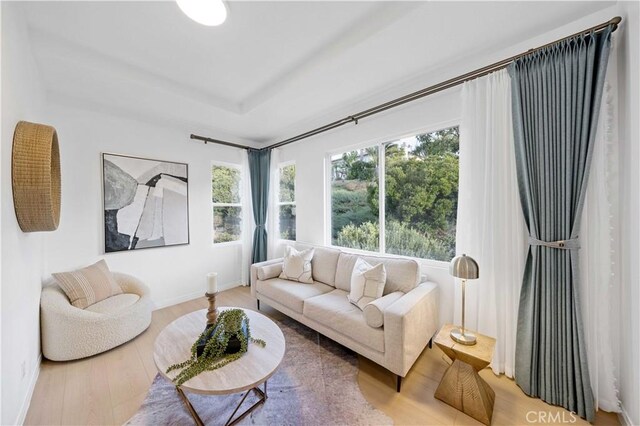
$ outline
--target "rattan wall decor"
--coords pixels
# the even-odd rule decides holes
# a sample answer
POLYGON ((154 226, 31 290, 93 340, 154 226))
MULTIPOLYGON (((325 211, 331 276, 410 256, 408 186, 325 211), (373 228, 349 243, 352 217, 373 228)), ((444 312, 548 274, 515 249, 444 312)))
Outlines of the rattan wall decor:
POLYGON ((12 186, 15 211, 19 225, 23 232, 53 231, 58 228, 60 217, 61 191, 61 183, 60 162, 58 140, 56 130, 51 126, 23 121, 19 121, 14 131, 12 158, 12 186))

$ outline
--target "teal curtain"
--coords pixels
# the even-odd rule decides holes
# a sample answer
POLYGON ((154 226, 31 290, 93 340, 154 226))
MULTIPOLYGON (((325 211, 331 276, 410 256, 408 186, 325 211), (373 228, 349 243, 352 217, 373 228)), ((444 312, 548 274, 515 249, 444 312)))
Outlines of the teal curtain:
POLYGON ((271 149, 248 149, 248 159, 250 174, 251 191, 253 208, 253 214, 256 227, 254 231, 252 253, 252 263, 261 262, 267 260, 267 234, 265 226, 267 217, 269 194, 270 168, 271 149))
POLYGON ((577 36, 516 60, 507 68, 512 80, 512 100, 516 164, 520 199, 530 236, 528 253, 519 304, 516 350, 515 380, 526 394, 540 398, 549 403, 565 407, 590 421, 594 419, 595 411, 586 358, 578 291, 579 285, 578 263, 579 243, 578 236, 609 52, 612 26, 600 32, 577 36))

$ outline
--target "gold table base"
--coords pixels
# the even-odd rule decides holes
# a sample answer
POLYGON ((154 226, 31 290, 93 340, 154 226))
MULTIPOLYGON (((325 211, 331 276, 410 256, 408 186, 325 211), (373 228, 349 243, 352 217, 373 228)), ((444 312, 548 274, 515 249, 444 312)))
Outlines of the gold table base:
POLYGON ((434 397, 461 411, 486 425, 490 425, 493 412, 493 407, 495 399, 495 393, 493 390, 472 366, 456 358, 446 371, 436 391, 434 397))
MULTIPOLYGON (((257 387, 252 388, 245 392, 243 397, 225 424, 225 426, 229 426, 234 425, 248 415, 257 407, 265 402, 267 398, 267 380, 264 383, 264 391, 257 387), (234 418, 234 417, 248 396, 252 391, 260 398, 249 408, 234 418)), ((177 391, 189 412, 193 418, 197 426, 203 426, 205 425, 186 395, 180 387, 176 387, 177 391)))

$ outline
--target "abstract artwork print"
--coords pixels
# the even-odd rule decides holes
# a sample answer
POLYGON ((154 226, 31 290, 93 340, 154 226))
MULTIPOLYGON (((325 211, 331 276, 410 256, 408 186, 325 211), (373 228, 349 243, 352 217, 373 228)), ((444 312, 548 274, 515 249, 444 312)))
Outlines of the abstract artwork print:
POLYGON ((105 253, 184 244, 189 244, 188 201, 188 164, 156 160, 104 153, 103 158, 103 196, 105 243, 105 253))

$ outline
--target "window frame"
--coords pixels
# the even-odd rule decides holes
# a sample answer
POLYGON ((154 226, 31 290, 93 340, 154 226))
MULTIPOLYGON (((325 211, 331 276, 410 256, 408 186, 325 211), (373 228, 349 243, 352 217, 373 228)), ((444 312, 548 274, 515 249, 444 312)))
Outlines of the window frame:
POLYGON ((417 128, 400 134, 374 138, 327 151, 325 155, 325 203, 324 220, 325 226, 324 245, 333 248, 346 250, 358 254, 388 257, 398 257, 417 260, 425 265, 441 268, 448 267, 450 262, 424 258, 418 258, 409 256, 386 253, 386 243, 385 226, 386 214, 385 183, 386 175, 385 170, 386 162, 384 146, 402 139, 416 136, 416 135, 434 132, 461 125, 461 118, 456 118, 417 128), (330 157, 352 151, 375 146, 378 148, 378 191, 379 211, 378 215, 379 231, 378 251, 371 251, 333 245, 332 237, 332 161, 330 157))
MULTIPOLYGON (((244 214, 243 210, 245 207, 244 192, 245 179, 242 166, 241 164, 227 162, 215 160, 210 163, 210 173, 212 176, 214 167, 224 167, 238 170, 240 175, 239 190, 240 203, 215 203, 211 199, 211 231, 212 239, 210 240, 213 247, 217 248, 227 246, 239 245, 243 244, 244 233, 245 231, 244 214), (214 220, 215 222, 215 216, 214 209, 217 207, 239 207, 241 210, 240 218, 241 223, 240 228, 241 232, 239 237, 237 240, 221 242, 215 242, 215 238, 216 234, 214 220)), ((210 184, 213 185, 213 179, 210 184)))
POLYGON ((281 230, 279 226, 280 214, 280 207, 284 205, 290 205, 296 207, 297 199, 296 191, 297 185, 297 166, 295 170, 294 185, 294 201, 290 202, 284 202, 280 201, 280 183, 281 169, 292 165, 296 166, 295 160, 289 160, 282 162, 278 163, 277 167, 277 171, 276 202, 276 208, 274 214, 276 216, 275 220, 277 220, 278 226, 278 235, 277 237, 278 241, 289 242, 297 242, 297 215, 296 218, 296 240, 292 240, 281 238, 281 230))

